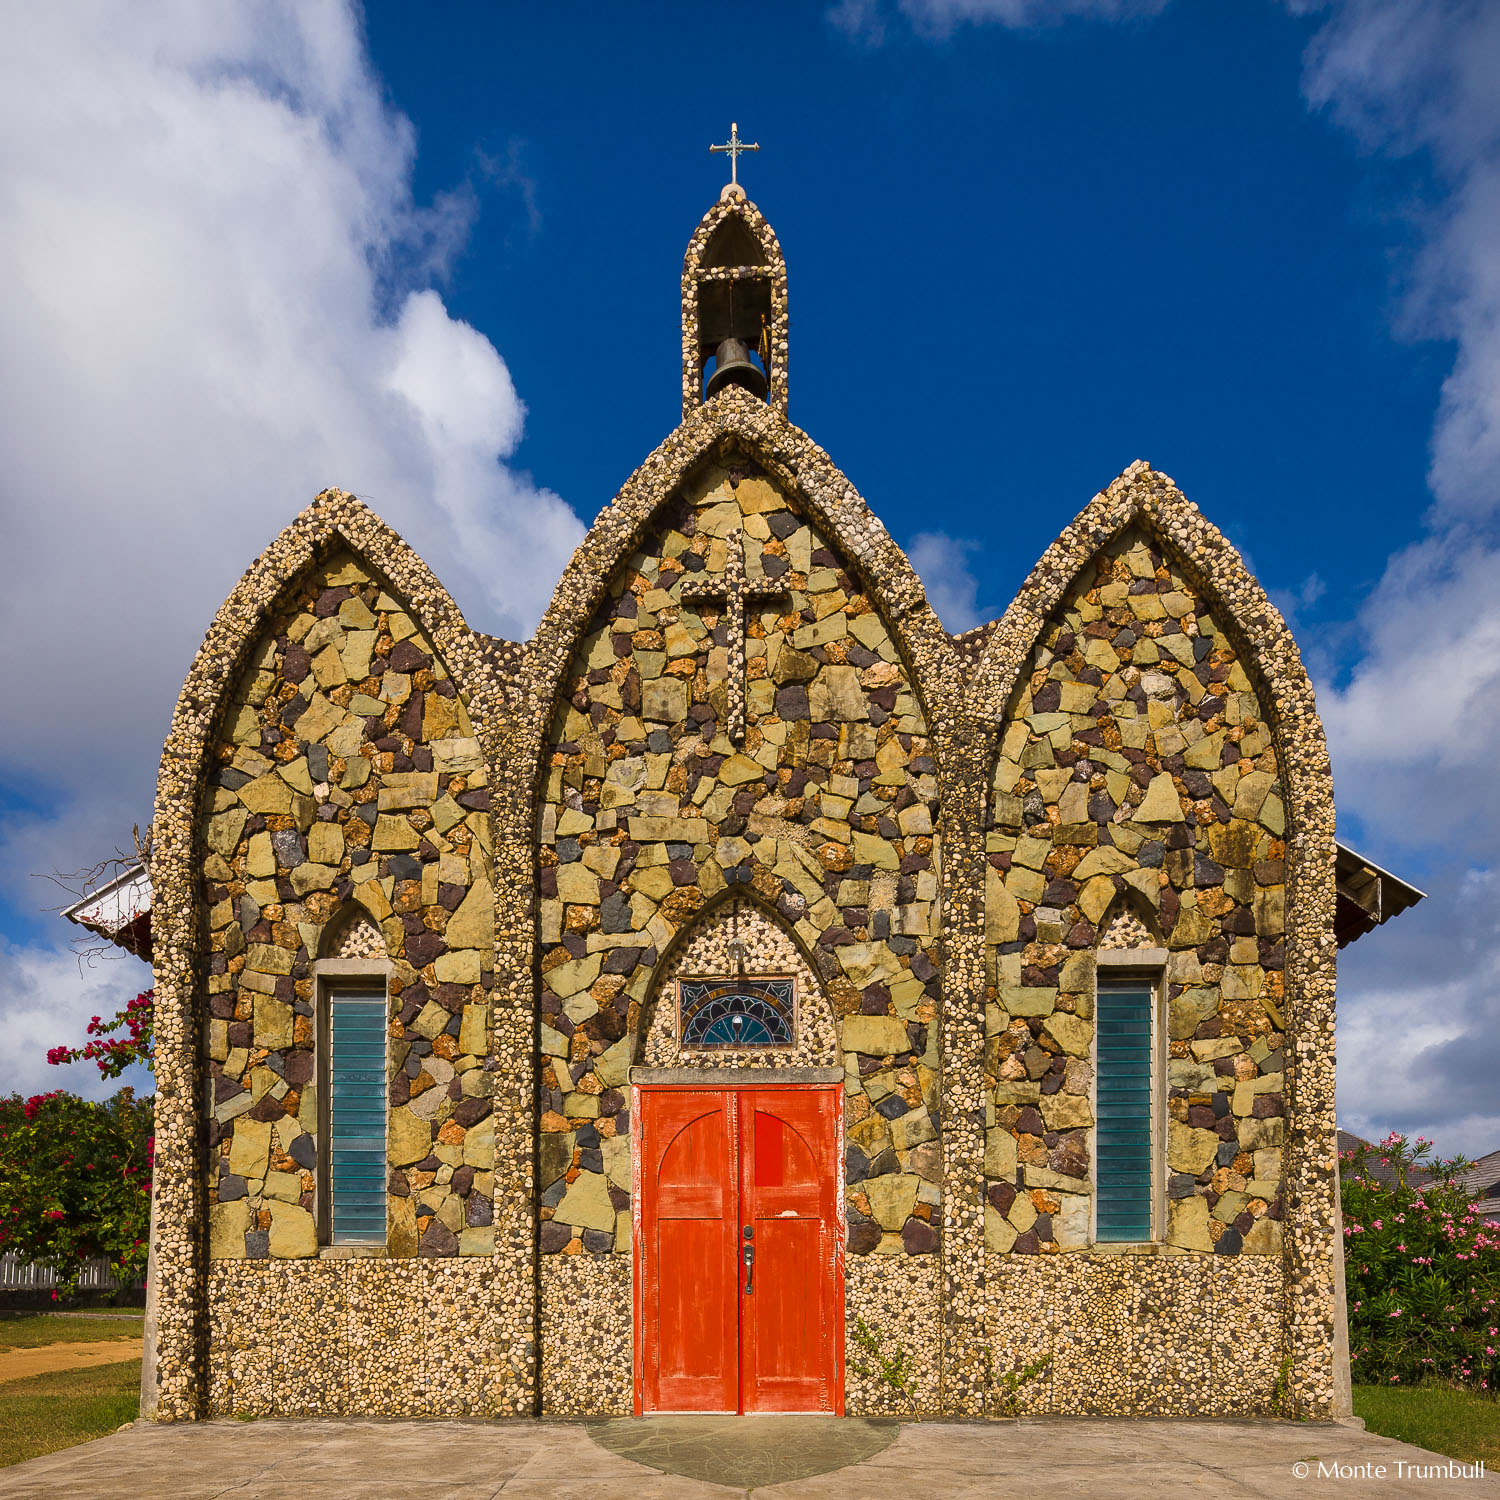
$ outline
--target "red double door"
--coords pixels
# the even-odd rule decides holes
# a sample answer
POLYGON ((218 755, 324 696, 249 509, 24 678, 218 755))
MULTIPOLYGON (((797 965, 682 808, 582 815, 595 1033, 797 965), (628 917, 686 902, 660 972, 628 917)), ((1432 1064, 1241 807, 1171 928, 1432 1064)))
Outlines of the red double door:
POLYGON ((637 1102, 640 1169, 636 1237, 637 1412, 842 1412, 843 1291, 838 1139, 843 1090, 834 1085, 745 1087, 713 1090, 641 1086, 637 1102))

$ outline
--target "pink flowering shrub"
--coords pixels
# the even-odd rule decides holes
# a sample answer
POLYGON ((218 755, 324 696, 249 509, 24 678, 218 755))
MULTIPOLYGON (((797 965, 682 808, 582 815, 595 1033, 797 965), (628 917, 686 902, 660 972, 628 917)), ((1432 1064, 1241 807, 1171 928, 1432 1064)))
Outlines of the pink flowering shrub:
POLYGON ((93 1039, 78 1048, 59 1046, 49 1049, 47 1056, 49 1064, 60 1065, 82 1060, 93 1061, 105 1079, 117 1078, 131 1065, 140 1064, 151 1070, 154 1064, 154 989, 148 989, 135 997, 120 1011, 108 1019, 93 1016, 87 1028, 88 1035, 93 1039))
POLYGON ((1428 1377, 1493 1391, 1500 1387, 1500 1229, 1483 1217, 1473 1199, 1454 1179, 1467 1163, 1462 1158, 1438 1159, 1430 1142, 1393 1133, 1377 1146, 1340 1155, 1352 1371, 1356 1383, 1415 1384, 1428 1377))
POLYGON ((100 1104, 60 1091, 37 1095, 0 1097, 0 1253, 13 1252, 25 1260, 47 1266, 57 1274, 61 1296, 74 1290, 83 1260, 102 1255, 120 1280, 128 1282, 144 1273, 148 1250, 153 1134, 153 1099, 138 1099, 128 1086, 100 1104))

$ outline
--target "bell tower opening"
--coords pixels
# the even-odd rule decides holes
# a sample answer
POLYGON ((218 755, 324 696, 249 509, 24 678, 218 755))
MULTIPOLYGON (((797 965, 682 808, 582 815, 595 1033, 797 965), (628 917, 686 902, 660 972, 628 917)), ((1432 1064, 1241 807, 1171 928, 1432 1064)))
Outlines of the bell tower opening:
POLYGON ((737 181, 737 155, 759 147, 739 142, 736 125, 729 146, 710 148, 731 155, 733 178, 698 227, 686 252, 682 282, 683 344, 683 416, 734 385, 786 412, 787 306, 785 265, 775 234, 737 181))

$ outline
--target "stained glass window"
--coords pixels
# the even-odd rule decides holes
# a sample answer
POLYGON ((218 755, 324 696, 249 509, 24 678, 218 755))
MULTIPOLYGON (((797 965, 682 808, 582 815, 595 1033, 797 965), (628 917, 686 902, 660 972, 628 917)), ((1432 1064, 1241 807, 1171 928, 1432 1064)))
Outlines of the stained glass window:
POLYGON ((794 1044, 795 991, 793 978, 740 978, 735 979, 679 980, 679 1022, 682 1047, 694 1049, 784 1047, 794 1044))

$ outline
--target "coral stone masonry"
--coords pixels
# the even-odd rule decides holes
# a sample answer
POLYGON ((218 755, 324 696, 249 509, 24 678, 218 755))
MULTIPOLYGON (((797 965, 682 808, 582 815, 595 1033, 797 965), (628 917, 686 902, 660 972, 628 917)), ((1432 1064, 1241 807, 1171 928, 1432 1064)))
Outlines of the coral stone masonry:
POLYGON ((1134 463, 1067 527, 1001 620, 955 639, 942 630, 907 559, 827 455, 787 420, 787 278, 778 242, 757 208, 731 186, 692 236, 683 273, 683 421, 600 514, 528 643, 479 635, 408 547, 351 494, 322 493, 252 565, 213 623, 186 681, 164 750, 150 852, 158 1015, 159 1415, 624 1415, 656 1409, 817 1410, 855 1414, 1299 1414, 1335 1412, 1334 852, 1331 774, 1311 688, 1290 632, 1231 546, 1162 473, 1134 463), (705 394, 705 377, 731 358, 765 372, 705 394))

